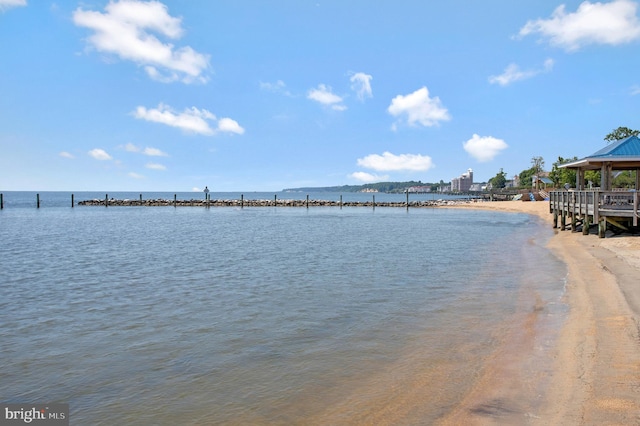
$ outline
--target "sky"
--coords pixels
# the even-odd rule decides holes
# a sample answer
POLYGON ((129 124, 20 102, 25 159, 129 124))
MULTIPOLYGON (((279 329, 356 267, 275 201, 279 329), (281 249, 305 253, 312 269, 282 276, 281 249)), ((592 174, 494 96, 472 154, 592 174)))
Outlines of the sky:
POLYGON ((503 170, 509 178, 531 167, 532 157, 543 157, 547 171, 559 157, 584 157, 607 145, 603 138, 619 125, 640 130, 640 1, 625 0, 604 1, 506 0, 389 1, 341 0, 110 0, 0 0, 0 190, 69 191, 200 191, 206 186, 213 191, 279 191, 286 188, 349 185, 387 181, 447 182, 472 168, 475 182, 486 181, 503 170))

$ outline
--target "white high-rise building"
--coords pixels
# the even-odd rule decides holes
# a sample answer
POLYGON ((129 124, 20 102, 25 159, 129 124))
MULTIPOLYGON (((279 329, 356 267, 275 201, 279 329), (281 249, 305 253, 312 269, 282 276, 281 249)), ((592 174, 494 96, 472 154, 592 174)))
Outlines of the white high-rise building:
POLYGON ((451 186, 451 192, 468 192, 473 184, 473 173, 472 169, 468 169, 466 173, 464 173, 458 177, 452 179, 451 186))

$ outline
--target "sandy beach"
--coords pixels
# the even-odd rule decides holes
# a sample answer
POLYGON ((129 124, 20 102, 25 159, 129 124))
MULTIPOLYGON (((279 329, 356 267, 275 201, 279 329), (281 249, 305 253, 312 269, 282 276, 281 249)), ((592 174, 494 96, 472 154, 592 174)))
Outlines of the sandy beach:
MULTIPOLYGON (((568 272, 565 299, 569 310, 566 322, 562 325, 548 361, 550 365, 536 369, 538 374, 546 376, 547 383, 539 389, 538 403, 517 401, 514 396, 533 392, 526 386, 540 384, 540 379, 532 378, 514 370, 508 353, 496 354, 495 367, 483 373, 474 389, 467 395, 462 404, 446 417, 441 423, 448 425, 534 424, 545 425, 621 425, 640 424, 640 290, 637 277, 640 273, 640 237, 628 235, 614 236, 608 234, 606 239, 600 239, 592 232, 589 236, 557 230, 547 246, 566 264, 568 272)), ((470 203, 451 207, 527 213, 538 216, 551 227, 552 221, 548 202, 513 202, 498 202, 470 203)), ((544 313, 534 308, 531 317, 532 324, 537 321, 536 316, 544 313)), ((524 329, 522 339, 530 332, 524 329)))

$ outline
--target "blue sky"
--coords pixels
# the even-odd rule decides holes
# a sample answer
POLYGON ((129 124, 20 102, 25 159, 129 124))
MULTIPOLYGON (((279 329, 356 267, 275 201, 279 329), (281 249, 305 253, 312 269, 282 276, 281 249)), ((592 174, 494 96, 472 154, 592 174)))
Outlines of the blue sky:
POLYGON ((0 190, 67 190, 188 191, 208 187, 214 191, 273 191, 300 186, 328 186, 383 181, 447 182, 471 167, 476 181, 486 181, 502 169, 510 177, 530 167, 532 156, 543 156, 547 170, 558 157, 586 156, 605 146, 604 136, 620 125, 640 130, 640 2, 625 0, 601 2, 484 0, 413 1, 315 0, 246 1, 242 0, 85 1, 0 0, 0 190))

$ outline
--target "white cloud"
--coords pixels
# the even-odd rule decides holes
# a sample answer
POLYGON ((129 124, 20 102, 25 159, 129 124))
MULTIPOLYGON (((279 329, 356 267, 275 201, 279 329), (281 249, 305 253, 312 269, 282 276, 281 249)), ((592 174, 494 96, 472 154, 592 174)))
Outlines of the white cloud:
POLYGON ((357 95, 358 99, 363 100, 366 98, 372 98, 372 91, 371 84, 372 76, 361 72, 353 74, 350 78, 351 84, 351 88, 357 95))
POLYGON ((130 172, 129 174, 128 172, 128 176, 135 179, 143 179, 146 177, 144 176, 134 172, 130 172))
POLYGON ((491 84, 498 84, 502 86, 508 85, 514 82, 530 78, 544 72, 550 72, 553 68, 554 60, 549 58, 544 63, 542 69, 531 70, 525 71, 521 70, 517 64, 510 64, 501 75, 493 76, 488 77, 491 84))
POLYGON ((169 155, 159 149, 150 147, 146 147, 142 152, 144 155, 151 156, 157 156, 168 157, 169 155))
POLYGON ((557 7, 552 14, 551 18, 528 21, 524 27, 519 31, 519 36, 523 37, 537 32, 543 38, 548 39, 551 45, 563 48, 568 51, 575 51, 590 44, 618 45, 640 39, 640 23, 636 15, 637 3, 630 0, 615 0, 609 3, 583 1, 575 13, 567 13, 564 5, 557 7))
POLYGON ((418 154, 405 154, 395 155, 389 152, 384 152, 382 155, 372 154, 357 160, 359 166, 378 171, 426 171, 433 167, 433 163, 431 157, 418 154))
POLYGON ((389 179, 389 175, 378 175, 372 174, 365 172, 355 172, 347 176, 350 178, 363 182, 367 183, 385 181, 389 179))
POLYGON ((97 160, 101 160, 103 161, 108 160, 112 160, 113 158, 105 151, 102 149, 97 148, 90 150, 88 153, 88 155, 97 160))
POLYGON ((28 5, 26 0, 0 0, 0 11, 8 10, 9 9, 13 7, 19 7, 28 5))
MULTIPOLYGON (((428 88, 423 87, 414 92, 405 96, 399 95, 392 99, 391 105, 388 108, 388 112, 394 116, 406 116, 406 120, 409 125, 414 126, 418 124, 428 127, 436 125, 441 121, 447 121, 451 118, 446 108, 442 106, 441 100, 437 97, 430 98, 428 88)), ((392 130, 396 130, 398 122, 392 126, 392 130)))
POLYGON ((630 94, 633 96, 638 95, 640 95, 640 86, 638 85, 633 85, 630 90, 630 94))
POLYGON ((238 134, 242 134, 246 131, 238 123, 238 122, 232 119, 228 118, 221 118, 218 123, 218 131, 238 134))
POLYGON ((146 168, 154 170, 166 170, 166 166, 156 163, 147 163, 145 166, 146 168))
POLYGON ((72 159, 76 158, 70 153, 65 151, 63 151, 59 153, 59 156, 65 158, 72 159))
MULTIPOLYGON (((218 121, 214 130, 210 125, 217 120, 216 116, 212 113, 205 109, 199 109, 195 107, 185 109, 182 113, 178 113, 168 106, 160 103, 157 108, 148 109, 139 105, 133 113, 134 117, 148 121, 155 122, 182 129, 183 131, 210 136, 220 132, 243 134, 245 130, 234 120, 230 118, 223 118, 218 121)), ((144 152, 147 155, 158 155, 157 152, 162 152, 151 148, 146 148, 144 152), (153 152, 157 154, 150 154, 153 152)))
POLYGON ((135 145, 131 143, 129 143, 124 146, 125 150, 129 152, 134 152, 141 153, 148 156, 161 156, 168 157, 168 154, 164 152, 159 149, 151 147, 145 147, 144 149, 135 145))
POLYGON ((156 108, 148 109, 142 106, 138 106, 133 114, 136 118, 159 123, 179 128, 185 131, 207 135, 212 135, 214 132, 207 120, 215 120, 216 116, 204 109, 200 110, 194 107, 186 109, 181 113, 177 113, 168 106, 161 104, 156 108))
POLYGON ((276 93, 280 93, 290 97, 294 95, 290 92, 287 88, 285 83, 281 80, 277 80, 275 83, 267 82, 260 82, 260 89, 266 91, 276 93))
POLYGON ((131 143, 127 143, 124 147, 124 149, 128 152, 140 152, 141 149, 133 144, 131 143))
POLYGON ((322 104, 328 106, 337 111, 342 111, 348 108, 342 104, 343 98, 333 93, 331 87, 327 86, 323 84, 319 84, 317 89, 313 89, 309 90, 307 97, 308 99, 313 100, 322 104))
POLYGON ((466 152, 480 162, 486 162, 491 160, 503 150, 509 146, 503 140, 495 138, 491 136, 482 137, 476 134, 473 134, 472 138, 462 144, 466 152))
POLYGON ((203 74, 209 67, 209 56, 197 52, 189 46, 177 48, 171 43, 165 43, 159 40, 156 34, 174 40, 182 37, 181 18, 170 17, 166 6, 158 1, 122 0, 118 2, 110 1, 105 8, 105 13, 94 11, 86 11, 79 8, 72 14, 75 25, 89 28, 95 32, 86 40, 92 47, 99 51, 114 54, 125 60, 130 60, 142 66, 150 78, 163 82, 181 81, 188 84, 194 81, 206 82, 207 78, 203 74))

